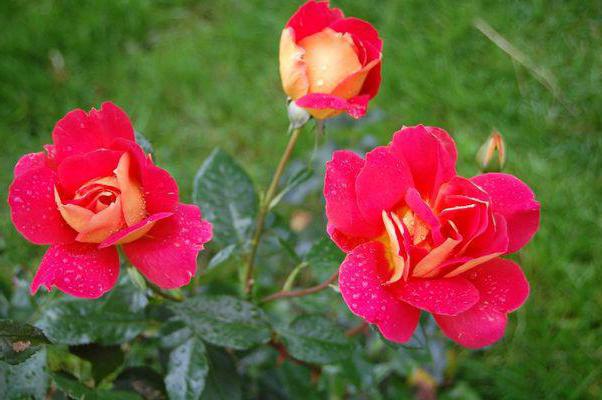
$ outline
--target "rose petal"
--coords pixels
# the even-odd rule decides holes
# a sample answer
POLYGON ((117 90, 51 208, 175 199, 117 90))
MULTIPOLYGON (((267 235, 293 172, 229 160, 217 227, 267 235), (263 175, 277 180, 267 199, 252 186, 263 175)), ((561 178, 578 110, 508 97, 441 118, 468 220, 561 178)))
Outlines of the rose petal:
POLYGON ((445 279, 413 279, 407 282, 403 282, 398 285, 398 290, 399 298, 415 307, 432 313, 446 315, 456 315, 469 309, 479 301, 479 291, 469 280, 462 277, 445 279))
POLYGON ((406 191, 413 185, 412 179, 405 161, 392 152, 389 147, 378 147, 367 153, 365 164, 359 173, 356 181, 357 203, 365 219, 371 224, 380 225, 382 210, 390 211, 403 202, 406 191))
POLYGON ((77 241, 87 243, 100 243, 114 233, 126 226, 122 210, 121 201, 119 197, 115 202, 111 204, 103 210, 93 215, 79 232, 76 238, 77 241))
POLYGON ((58 210, 54 197, 54 190, 56 178, 56 172, 46 167, 38 167, 22 173, 15 178, 10 187, 8 200, 11 211, 11 220, 18 231, 27 239, 36 244, 46 244, 69 243, 74 241, 76 233, 64 220, 58 210))
POLYGON ((522 306, 528 297, 530 291, 529 284, 524 274, 519 265, 510 260, 498 258, 496 258, 473 269, 462 276, 468 279, 476 286, 480 293, 480 301, 488 304, 500 312, 507 313, 514 311, 522 306))
MULTIPOLYGON (((350 32, 355 40, 363 45, 370 44, 376 51, 381 52, 382 50, 382 41, 376 29, 369 23, 360 19, 352 17, 338 19, 330 25, 330 28, 338 32, 350 32)), ((366 61, 372 61, 370 59, 366 61)))
POLYGON ((470 180, 485 190, 489 195, 491 199, 493 211, 502 215, 506 220, 508 228, 508 235, 509 239, 508 252, 512 253, 517 251, 525 245, 532 238, 539 227, 540 213, 540 205, 535 199, 535 195, 526 184, 514 176, 502 173, 488 173, 471 178, 470 180))
MULTIPOLYGON (((342 82, 348 77, 360 71, 362 66, 358 59, 354 43, 352 37, 348 34, 344 34, 338 33, 329 28, 328 28, 307 37, 297 43, 305 50, 303 57, 304 62, 307 68, 307 74, 310 86, 309 91, 315 93, 324 93, 329 94, 342 82)), ((359 87, 358 90, 346 97, 339 94, 339 97, 348 98, 355 96, 359 93, 359 87)))
POLYGON ((405 201, 408 207, 414 212, 416 216, 429 225, 431 233, 435 246, 437 246, 442 243, 443 239, 441 231, 441 223, 438 218, 433 212, 429 206, 421 197, 418 191, 414 187, 409 187, 405 195, 405 201))
POLYGON ((54 245, 49 248, 43 258, 39 268, 31 284, 30 290, 32 294, 36 293, 40 286, 44 286, 50 291, 53 286, 62 291, 73 296, 84 298, 98 298, 115 286, 119 273, 119 257, 116 248, 97 249, 96 245, 77 243, 66 245, 54 245))
POLYGON ((346 112, 353 118, 358 119, 364 116, 367 110, 368 101, 370 100, 370 96, 364 95, 356 96, 348 100, 336 96, 320 93, 310 93, 296 100, 296 104, 301 107, 306 108, 311 115, 317 119, 326 119, 337 115, 342 112, 346 112))
POLYGON ((145 235, 154 225, 158 220, 164 219, 173 215, 173 213, 168 212, 166 213, 160 213, 152 215, 147 218, 112 235, 100 244, 98 248, 103 248, 118 244, 128 243, 138 239, 145 235))
POLYGON ((58 167, 57 171, 59 184, 65 194, 70 197, 84 184, 96 178, 113 176, 113 170, 117 167, 119 159, 123 152, 104 149, 99 149, 83 154, 78 154, 65 158, 58 167))
POLYGON ((178 205, 179 200, 178 185, 174 178, 166 171, 156 166, 149 157, 146 156, 143 150, 137 143, 123 140, 124 139, 117 139, 111 144, 111 148, 128 152, 132 158, 130 167, 131 173, 134 177, 139 177, 143 192, 146 208, 146 212, 150 215, 162 212, 174 212, 178 205))
POLYGON ((136 268, 152 282, 163 288, 169 289, 181 287, 189 283, 197 268, 196 260, 198 252, 203 249, 203 244, 210 240, 212 236, 212 228, 210 223, 201 219, 201 214, 199 208, 193 205, 180 204, 172 217, 158 221, 148 235, 137 240, 123 245, 124 252, 136 268))
POLYGON ((370 73, 376 66, 380 64, 380 60, 374 60, 367 65, 363 67, 358 71, 348 76, 334 88, 331 95, 346 99, 350 99, 361 93, 365 81, 370 73))
POLYGON ((343 14, 341 10, 337 8, 330 9, 328 1, 322 2, 310 0, 300 7, 287 22, 286 27, 292 28, 295 32, 297 41, 299 41, 306 37, 322 30, 330 25, 337 20, 343 17, 343 14))
POLYGON ((54 144, 53 151, 55 162, 60 163, 64 158, 77 154, 85 153, 102 148, 108 148, 112 141, 119 137, 129 141, 135 141, 133 128, 127 115, 120 108, 109 102, 104 102, 99 110, 92 109, 88 114, 80 109, 74 110, 66 114, 56 125, 52 134, 54 144))
POLYGON ((282 33, 280 42, 279 59, 279 68, 284 92, 295 101, 297 99, 308 93, 309 87, 309 82, 307 76, 307 68, 303 58, 305 52, 303 48, 296 45, 294 35, 294 31, 290 28, 285 28, 282 33))
POLYGON ((354 153, 350 151, 335 151, 331 159, 326 165, 324 189, 324 194, 326 201, 326 213, 329 224, 347 235, 359 237, 370 237, 378 235, 379 231, 378 227, 374 227, 366 222, 359 210, 356 197, 356 179, 361 169, 364 164, 364 160, 354 153))
POLYGON ((120 196, 124 218, 128 226, 134 225, 144 219, 146 215, 145 202, 140 184, 130 171, 131 156, 127 153, 123 153, 114 172, 121 192, 120 196))
POLYGON ((455 316, 434 315, 436 321, 446 336, 463 346, 471 349, 475 349, 490 345, 503 337, 507 320, 506 314, 500 312, 488 305, 483 303, 479 303, 471 309, 455 316))
POLYGON ((398 300, 391 291, 382 285, 383 281, 376 271, 382 268, 382 264, 388 263, 383 245, 378 242, 369 242, 356 247, 347 257, 341 265, 339 273, 339 285, 344 301, 353 313, 371 323, 377 324, 383 335, 390 340, 403 343, 410 339, 418 323, 420 311, 398 300))
POLYGON ((404 158, 412 174, 415 188, 420 192, 422 198, 431 203, 436 199, 436 195, 441 185, 448 181, 456 175, 455 166, 455 157, 446 149, 448 145, 441 141, 436 134, 432 133, 422 125, 412 127, 406 127, 395 133, 392 143, 392 148, 399 155, 404 158))
POLYGON ((31 170, 46 166, 47 158, 45 152, 39 152, 37 153, 31 153, 23 155, 18 161, 14 168, 14 176, 15 178, 31 170))
POLYGON ((327 232, 330 237, 337 246, 343 251, 347 253, 349 252, 359 245, 366 242, 368 240, 365 238, 349 236, 337 229, 332 225, 328 224, 327 228, 327 232))
POLYGON ((516 310, 524 303, 529 294, 529 284, 519 266, 510 260, 496 258, 469 271, 462 275, 473 283, 479 292, 480 300, 474 307, 456 316, 435 315, 435 319, 446 335, 463 346, 471 348, 478 348, 492 344, 503 337, 507 319, 506 313, 516 310))

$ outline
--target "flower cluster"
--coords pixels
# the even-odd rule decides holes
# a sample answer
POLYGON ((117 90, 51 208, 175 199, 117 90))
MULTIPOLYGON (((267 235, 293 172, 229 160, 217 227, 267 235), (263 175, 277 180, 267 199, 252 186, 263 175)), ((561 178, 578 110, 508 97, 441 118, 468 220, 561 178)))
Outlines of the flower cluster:
MULTIPOLYGON (((431 314, 446 335, 463 346, 479 349, 502 338, 509 313, 520 307, 529 295, 529 284, 517 263, 500 257, 518 251, 533 237, 539 226, 540 207, 528 185, 510 174, 490 173, 467 179, 456 173, 457 151, 453 140, 443 129, 419 125, 398 130, 388 145, 375 148, 363 158, 350 151, 336 151, 326 166, 324 188, 329 236, 347 255, 340 267, 339 280, 342 297, 353 313, 378 327, 385 338, 397 342, 409 341, 423 311, 431 314)), ((41 286, 85 298, 98 298, 115 285, 121 268, 117 246, 147 279, 162 288, 176 288, 188 284, 196 271, 196 256, 212 236, 212 224, 202 219, 198 206, 179 203, 178 186, 168 172, 156 166, 151 157, 136 143, 134 131, 127 115, 113 103, 104 103, 100 110, 72 110, 56 124, 46 151, 24 155, 17 163, 9 194, 12 221, 19 232, 34 244, 50 245, 32 282, 32 295, 41 286)), ((310 114, 318 120, 346 113, 357 119, 363 116, 371 99, 378 93, 381 80, 382 42, 377 31, 366 21, 345 17, 339 9, 330 8, 327 1, 309 0, 290 18, 280 37, 280 73, 284 91, 292 100, 289 110, 295 135, 280 164, 257 220, 256 235, 252 241, 257 251, 265 216, 297 135, 310 114)), ((504 142, 498 133, 485 144, 479 156, 480 167, 498 171, 505 162, 504 142)), ((254 250, 246 274, 248 292, 252 291, 254 250)))
POLYGON ((131 262, 150 281, 163 288, 176 288, 187 284, 196 271, 196 256, 212 235, 211 223, 201 219, 201 213, 197 206, 179 203, 178 185, 168 172, 156 166, 151 159, 135 141, 134 131, 127 115, 113 103, 104 103, 100 110, 92 109, 88 114, 81 110, 71 111, 57 123, 52 133, 53 144, 45 145, 45 152, 27 154, 20 159, 14 169, 14 179, 8 191, 12 222, 22 235, 35 244, 50 245, 31 284, 31 292, 35 293, 41 285, 50 290, 53 286, 76 297, 93 298, 99 297, 114 286, 119 275, 120 263, 116 246, 120 245, 131 262))
POLYGON ((339 281, 342 295, 352 312, 369 322, 377 325, 384 336, 392 341, 407 342, 418 324, 421 310, 431 313, 445 334, 465 347, 476 348, 491 344, 503 336, 508 313, 520 307, 528 296, 529 285, 517 263, 498 257, 517 251, 529 241, 539 227, 539 205, 528 186, 512 175, 497 173, 484 174, 468 179, 457 175, 455 167, 457 154, 454 142, 443 129, 432 127, 417 126, 402 129, 396 133, 389 145, 375 148, 363 158, 350 151, 336 151, 327 165, 324 189, 329 235, 348 254, 340 269, 339 281))

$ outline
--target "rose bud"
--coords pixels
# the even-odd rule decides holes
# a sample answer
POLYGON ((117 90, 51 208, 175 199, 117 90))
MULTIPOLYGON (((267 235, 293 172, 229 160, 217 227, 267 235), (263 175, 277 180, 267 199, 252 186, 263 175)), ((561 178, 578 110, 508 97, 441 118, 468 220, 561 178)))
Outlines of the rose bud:
POLYGON ((493 131, 492 133, 479 150, 477 154, 477 160, 480 170, 484 172, 501 172, 505 164, 506 158, 505 144, 502 136, 498 131, 493 131))
POLYGON ((396 133, 389 145, 375 148, 363 158, 350 151, 337 151, 327 164, 324 188, 329 233, 332 239, 347 255, 339 270, 339 286, 344 300, 351 311, 369 323, 376 324, 385 338, 402 343, 410 339, 418 323, 421 311, 431 313, 442 330, 449 338, 466 347, 478 348, 492 344, 503 337, 508 314, 522 306, 529 293, 529 285, 520 267, 514 262, 500 256, 518 251, 532 238, 539 226, 540 206, 530 188, 515 176, 501 173, 487 173, 469 179, 456 175, 457 152, 454 141, 443 129, 432 127, 417 126, 404 128, 396 133))
POLYGON ((345 18, 341 10, 335 8, 331 9, 328 2, 310 0, 300 7, 287 23, 281 35, 280 48, 280 73, 284 91, 297 105, 306 108, 315 119, 326 119, 345 112, 355 118, 361 118, 366 112, 368 103, 378 92, 381 79, 382 42, 376 30, 368 23, 356 18, 345 18))
POLYGON ((50 290, 54 287, 73 296, 85 298, 98 298, 112 288, 118 279, 120 264, 117 248, 118 244, 132 264, 150 281, 162 288, 171 289, 188 284, 196 271, 196 258, 198 253, 212 236, 212 225, 201 218, 198 206, 179 203, 178 185, 168 172, 156 166, 151 159, 135 141, 134 131, 127 114, 108 101, 99 110, 93 109, 88 113, 78 109, 70 112, 57 123, 52 133, 53 144, 45 146, 45 152, 27 154, 20 159, 14 169, 14 179, 10 187, 8 200, 13 224, 24 237, 35 244, 50 245, 31 284, 30 290, 33 295, 41 285, 50 290))

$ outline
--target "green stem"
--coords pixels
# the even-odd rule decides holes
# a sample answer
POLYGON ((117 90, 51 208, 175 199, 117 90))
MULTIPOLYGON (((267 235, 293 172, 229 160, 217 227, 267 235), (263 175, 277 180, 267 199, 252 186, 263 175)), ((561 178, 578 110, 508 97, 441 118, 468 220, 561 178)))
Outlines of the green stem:
POLYGON ((301 132, 301 128, 294 128, 290 136, 289 141, 277 167, 274 174, 270 185, 264 197, 261 202, 259 211, 256 219, 255 230, 252 238, 249 256, 245 265, 243 277, 244 287, 244 292, 246 296, 250 296, 253 288, 254 281, 253 277, 254 271, 254 266, 258 248, 263 232, 265 220, 270 207, 271 202, 276 193, 277 188, 285 167, 291 156, 294 148, 301 132))
POLYGON ((154 294, 158 295, 158 296, 171 301, 180 302, 184 301, 184 298, 164 291, 155 285, 149 282, 148 283, 148 287, 151 289, 154 294))

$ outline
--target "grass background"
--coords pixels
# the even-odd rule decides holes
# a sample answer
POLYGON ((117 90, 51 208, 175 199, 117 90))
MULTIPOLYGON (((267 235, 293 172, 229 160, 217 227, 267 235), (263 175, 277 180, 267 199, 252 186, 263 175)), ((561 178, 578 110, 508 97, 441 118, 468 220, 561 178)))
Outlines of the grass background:
MULTIPOLYGON (((333 123, 326 133, 339 147, 354 146, 368 134, 384 145, 399 126, 421 123, 442 126, 456 138, 460 153, 460 173, 470 176, 477 173, 473 155, 494 126, 505 135, 509 154, 508 170, 529 183, 542 203, 542 228, 522 254, 522 265, 532 285, 532 295, 524 308, 512 315, 506 339, 486 352, 460 352, 457 377, 467 382, 485 398, 601 398, 602 390, 602 144, 602 3, 595 1, 380 1, 336 0, 346 13, 368 20, 378 28, 384 40, 383 84, 367 118, 357 123, 333 123), (517 48, 554 77, 559 89, 554 94, 477 30, 472 23, 476 17, 484 19, 517 48)), ((69 110, 78 107, 88 109, 110 99, 128 111, 137 129, 152 141, 159 164, 173 173, 180 183, 183 199, 189 202, 194 172, 215 145, 237 156, 261 188, 266 185, 278 154, 287 141, 284 102, 278 75, 277 52, 280 30, 299 2, 244 0, 184 1, 6 1, 0 3, 0 198, 6 198, 14 163, 24 153, 36 151, 49 140, 53 124, 69 110)), ((34 271, 42 251, 23 240, 12 227, 5 201, 0 210, 0 275, 5 288, 16 268, 34 271)), ((308 154, 314 140, 306 133, 295 155, 302 158, 308 154)))

